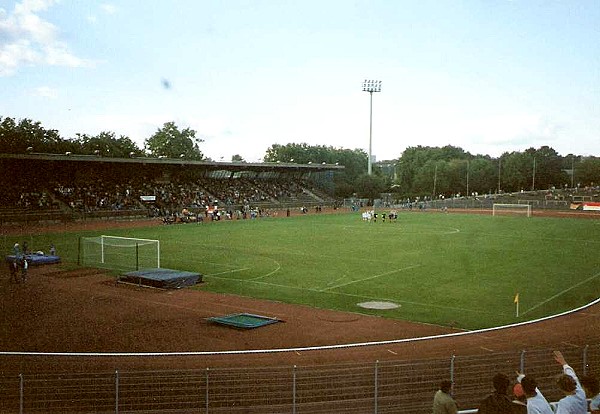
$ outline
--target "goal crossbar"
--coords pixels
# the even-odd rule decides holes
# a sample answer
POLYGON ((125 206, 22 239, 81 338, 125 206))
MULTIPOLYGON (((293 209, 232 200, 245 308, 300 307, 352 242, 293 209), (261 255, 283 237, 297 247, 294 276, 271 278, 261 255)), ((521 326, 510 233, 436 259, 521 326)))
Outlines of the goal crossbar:
POLYGON ((156 243, 157 249, 157 268, 160 268, 160 241, 155 239, 133 238, 119 236, 101 235, 102 243, 101 242, 102 250, 102 261, 104 264, 104 249, 105 243, 109 240, 122 241, 122 243, 127 241, 131 242, 123 245, 116 244, 114 243, 110 243, 111 246, 128 247, 138 246, 141 244, 152 244, 156 243))

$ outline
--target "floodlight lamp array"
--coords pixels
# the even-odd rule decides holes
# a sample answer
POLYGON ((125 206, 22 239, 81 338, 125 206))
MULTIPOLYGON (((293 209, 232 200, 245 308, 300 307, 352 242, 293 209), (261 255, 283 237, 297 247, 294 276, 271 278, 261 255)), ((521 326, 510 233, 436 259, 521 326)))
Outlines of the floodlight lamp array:
POLYGON ((381 92, 381 85, 382 81, 372 80, 365 80, 363 83, 363 89, 361 90, 368 92, 381 92))

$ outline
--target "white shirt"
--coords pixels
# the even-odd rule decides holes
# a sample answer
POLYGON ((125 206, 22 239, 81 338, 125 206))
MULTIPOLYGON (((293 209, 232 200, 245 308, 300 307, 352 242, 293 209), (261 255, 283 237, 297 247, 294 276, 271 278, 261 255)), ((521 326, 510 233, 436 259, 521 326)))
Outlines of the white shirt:
MULTIPOLYGON (((527 414, 554 414, 552 408, 538 388, 536 386, 536 395, 533 397, 527 397, 527 414)), ((517 377, 517 381, 520 383, 524 376, 525 375, 521 374, 517 377)))
POLYGON ((536 387, 536 392, 537 392, 536 396, 527 398, 527 413, 530 414, 554 414, 554 413, 550 405, 545 398, 541 392, 536 387))
POLYGON ((596 410, 600 410, 600 393, 591 398, 590 405, 590 409, 591 411, 596 410))
POLYGON ((563 373, 570 376, 576 381, 576 387, 575 394, 569 395, 563 398, 558 402, 556 414, 587 414, 587 403, 586 396, 574 371, 569 365, 565 364, 563 367, 563 373))

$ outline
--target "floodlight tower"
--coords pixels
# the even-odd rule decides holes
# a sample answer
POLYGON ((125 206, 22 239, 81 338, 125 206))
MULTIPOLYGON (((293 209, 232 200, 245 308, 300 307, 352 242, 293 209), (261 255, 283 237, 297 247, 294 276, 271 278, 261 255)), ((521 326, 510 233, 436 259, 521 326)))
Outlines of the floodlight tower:
POLYGON ((370 92, 370 127, 369 140, 368 163, 368 175, 372 175, 372 112, 373 92, 381 92, 381 81, 373 80, 365 80, 363 83, 363 92, 370 92))

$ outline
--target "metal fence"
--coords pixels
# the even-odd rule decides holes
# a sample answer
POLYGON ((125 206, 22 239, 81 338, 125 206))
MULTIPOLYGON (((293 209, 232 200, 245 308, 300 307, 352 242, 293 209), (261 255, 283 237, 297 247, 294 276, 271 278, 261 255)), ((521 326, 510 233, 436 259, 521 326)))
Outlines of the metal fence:
MULTIPOLYGON (((433 395, 442 379, 451 379, 455 382, 454 395, 461 410, 476 408, 478 404, 491 390, 491 378, 497 371, 512 376, 517 370, 536 377, 540 388, 549 400, 556 401, 561 397, 554 380, 562 370, 554 360, 550 349, 537 349, 528 351, 495 353, 477 356, 451 356, 441 359, 342 364, 334 365, 245 368, 211 368, 192 370, 86 373, 68 373, 0 375, 0 412, 5 413, 282 413, 416 413, 430 413, 433 395)), ((561 349, 567 360, 579 374, 600 374, 600 344, 590 346, 561 349)))

